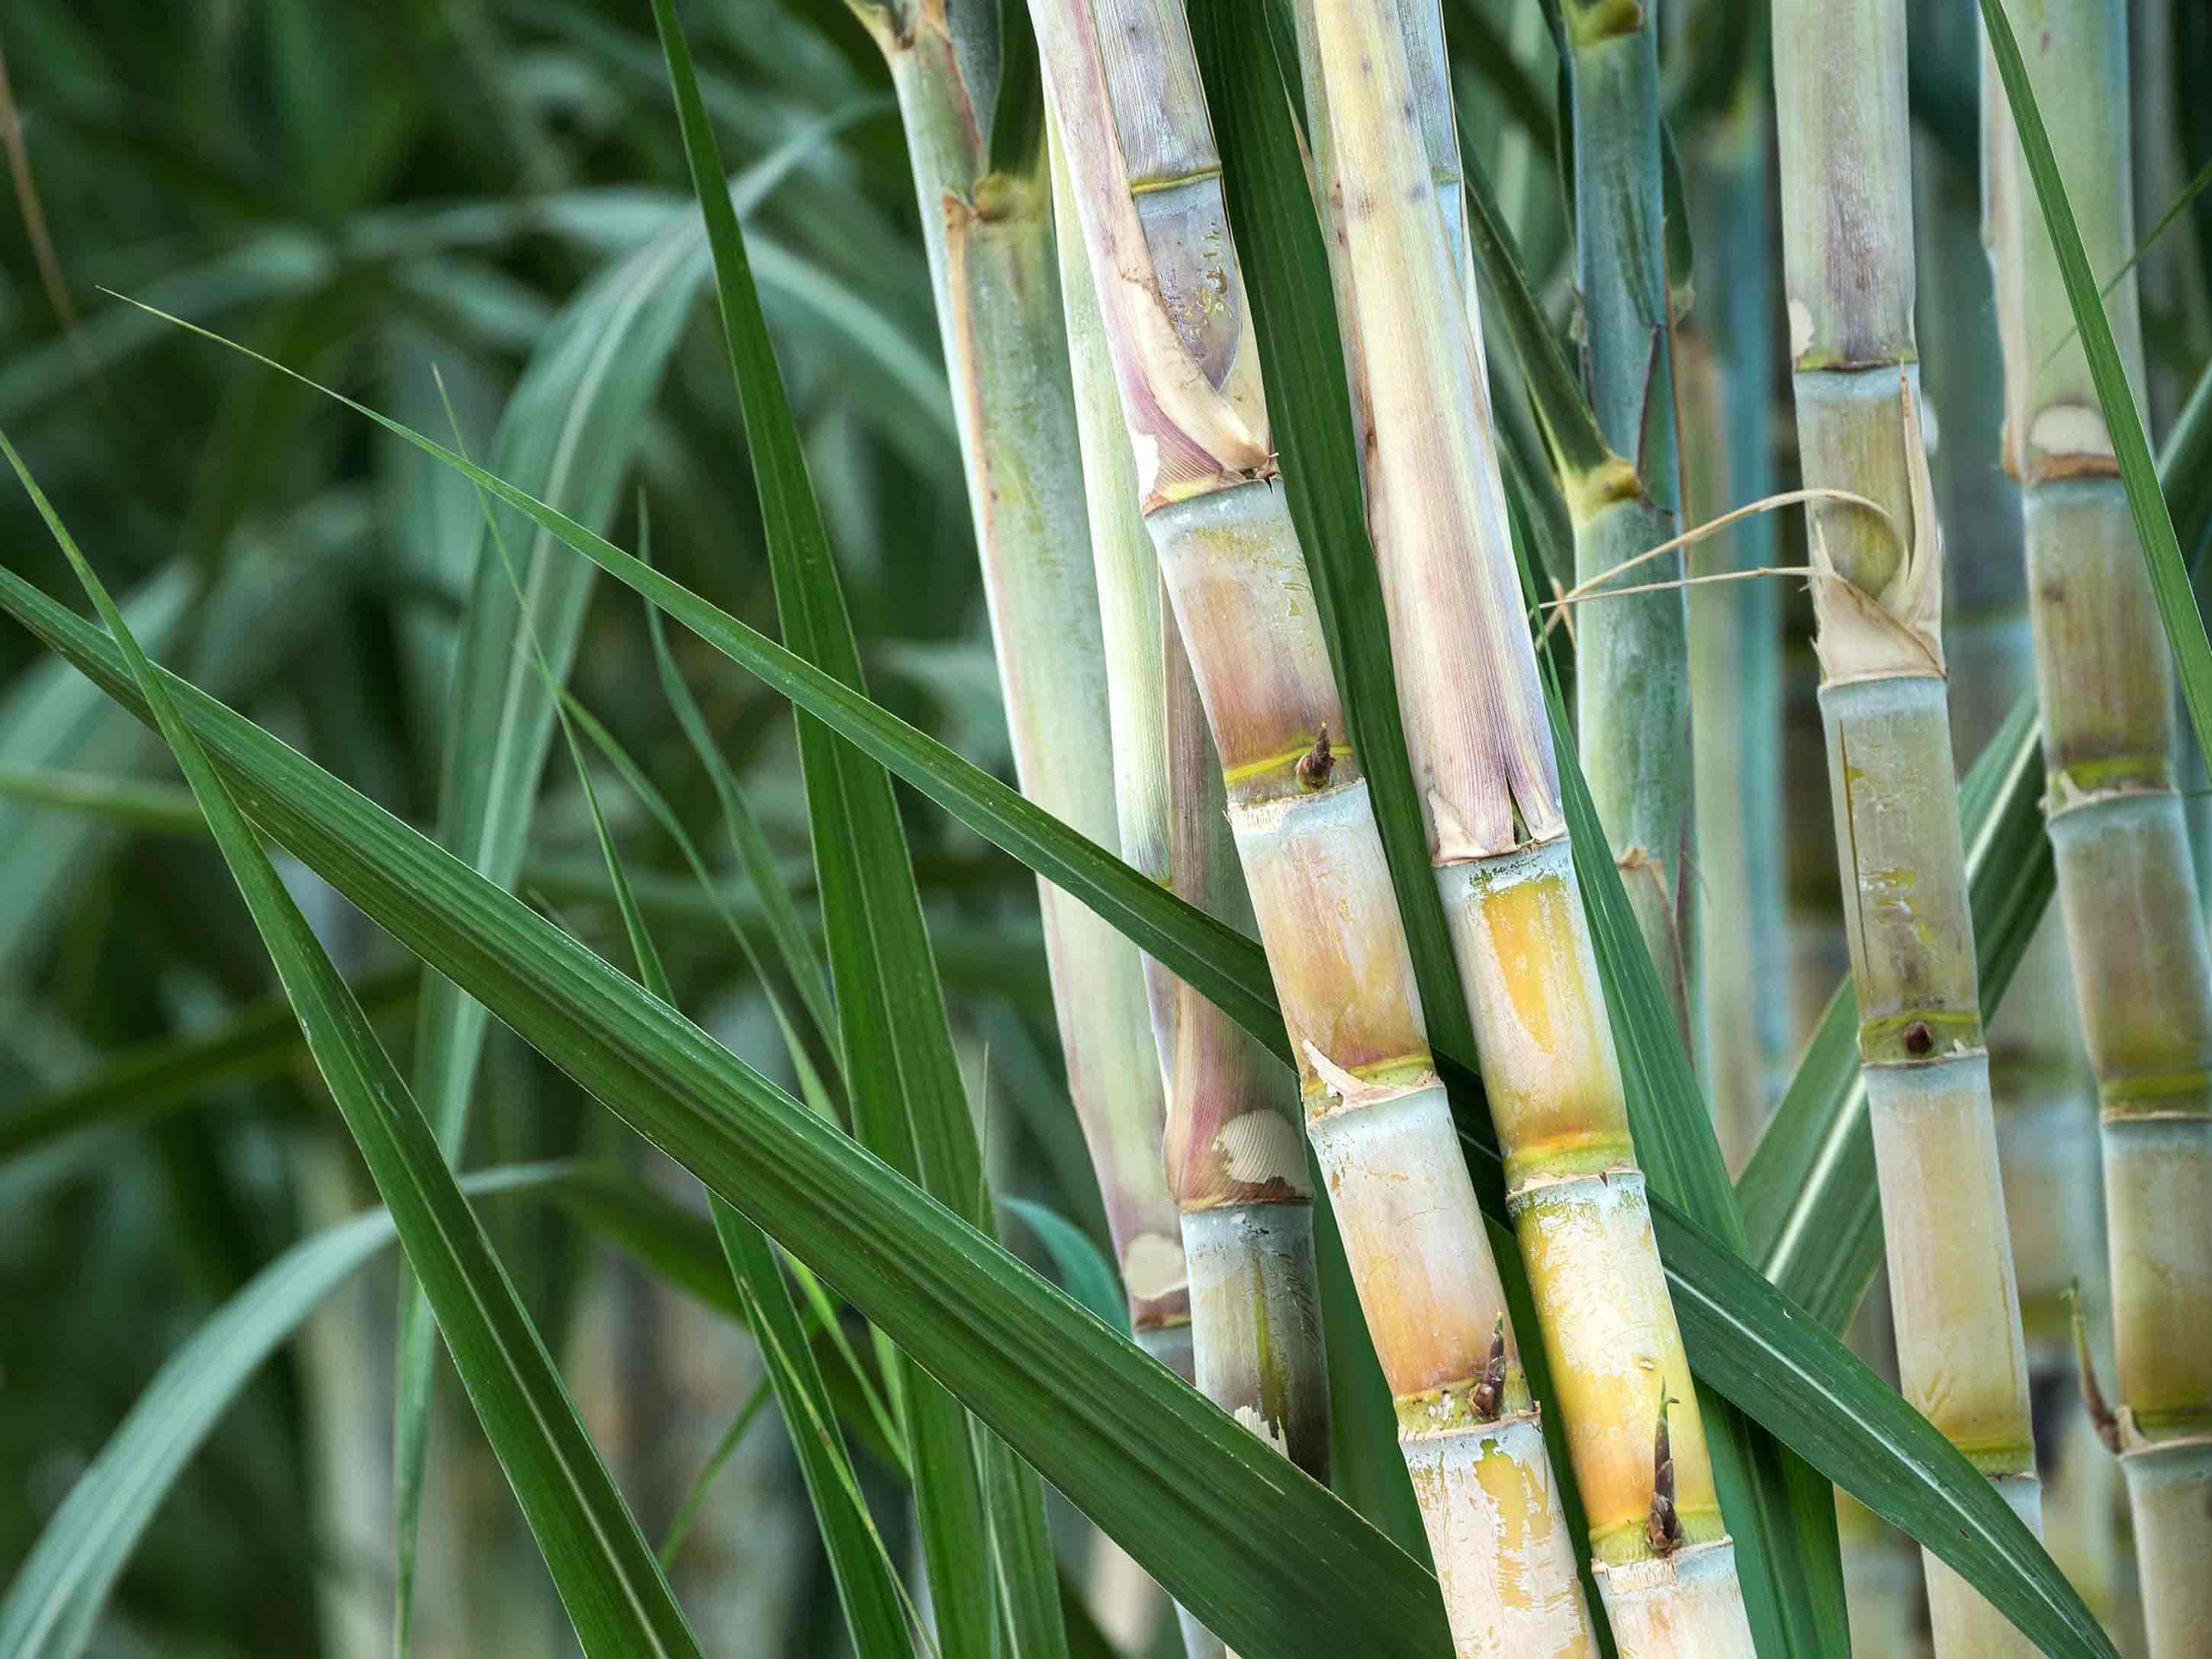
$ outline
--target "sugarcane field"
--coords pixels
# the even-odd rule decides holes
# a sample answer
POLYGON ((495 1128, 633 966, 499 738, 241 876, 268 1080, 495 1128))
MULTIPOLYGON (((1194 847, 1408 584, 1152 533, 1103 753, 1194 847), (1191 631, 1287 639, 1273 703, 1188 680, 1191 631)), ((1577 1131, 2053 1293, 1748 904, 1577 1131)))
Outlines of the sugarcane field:
POLYGON ((2206 1659, 2212 1620, 2212 9, 2189 0, 82 0, 0 12, 0 1659, 2206 1659))

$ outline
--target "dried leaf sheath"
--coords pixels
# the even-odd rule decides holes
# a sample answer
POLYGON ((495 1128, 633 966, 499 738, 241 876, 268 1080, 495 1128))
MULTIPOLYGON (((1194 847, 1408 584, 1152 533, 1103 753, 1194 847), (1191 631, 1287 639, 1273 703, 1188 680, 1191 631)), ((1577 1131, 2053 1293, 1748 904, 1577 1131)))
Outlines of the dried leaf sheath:
POLYGON ((1373 425, 1367 483, 1410 754, 1427 810, 1432 857, 1470 1006, 1516 1218, 1614 1633, 1624 1655, 1750 1653, 1748 1632, 1695 1406, 1673 1408, 1668 1458, 1656 1457, 1660 1400, 1693 1395, 1626 1124, 1620 1075, 1568 848, 1547 720, 1504 520, 1478 331, 1426 185, 1431 165, 1421 140, 1401 31, 1388 9, 1341 0, 1307 0, 1306 29, 1322 83, 1312 118, 1327 124, 1324 194, 1337 216, 1335 242, 1373 425))
MULTIPOLYGON (((2130 1491, 2148 1635, 2156 1659, 2197 1650, 2212 1620, 2212 978, 2173 763, 2173 670, 2098 400, 1998 82, 1985 73, 1987 230, 1996 270, 2007 380, 2006 462, 2023 488, 2037 678, 2045 716, 2045 807, 2085 1036, 2099 1085, 2118 1382, 2112 1429, 2130 1491)), ((2034 29, 2009 8, 2093 266, 2116 270, 2132 250, 2126 21, 2124 8, 2057 0, 2038 9, 2034 29)), ((2142 385, 2143 368, 2136 284, 2130 276, 2112 291, 2107 309, 2131 380, 2142 385)))
MULTIPOLYGON (((864 11, 888 59, 908 137, 1017 772, 1030 799, 1103 845, 1119 845, 1110 747, 1104 653, 1080 482, 1082 471, 1052 240, 1048 179, 990 173, 975 102, 942 8, 922 4, 904 16, 864 11)), ((1100 1183, 1133 1319, 1140 1334, 1170 1331, 1188 1319, 1187 1278, 1176 1212, 1159 1176, 1158 1143, 1165 1107, 1150 1047, 1149 1016, 1137 951, 1085 906, 1039 884, 1054 1001, 1074 1104, 1100 1183)))
POLYGON ((1183 21, 1175 6, 1038 0, 1034 9, 1048 93, 1061 133, 1123 402, 1141 497, 1220 760, 1229 816, 1300 1068, 1310 1133, 1334 1200, 1371 1337, 1399 1407, 1402 1441, 1427 1522, 1460 1653, 1585 1654, 1589 1638, 1572 1559, 1480 1218, 1426 1042, 1407 950, 1359 767, 1356 734, 1346 732, 1301 554, 1272 470, 1256 361, 1202 106, 1183 21), (1502 1334, 1504 1387, 1486 1386, 1502 1334), (1166 155, 1172 173, 1143 170, 1166 155))
MULTIPOLYGON (((1813 584, 1830 777, 1866 1079, 1882 1196, 1903 1392, 1988 1474, 2031 1526, 2039 1519, 2024 1343, 1997 1163, 1954 786, 1941 635, 1941 545, 1915 403, 1914 283, 1902 0, 1786 0, 1776 8, 1774 60, 1781 138, 1785 269, 1804 482, 1851 490, 1882 504, 1888 517, 1831 503, 1810 514, 1815 564, 1827 574, 1813 584)), ((2026 1654, 2033 1650, 2004 1618, 1929 1557, 1930 1610, 1939 1656, 2026 1654)))

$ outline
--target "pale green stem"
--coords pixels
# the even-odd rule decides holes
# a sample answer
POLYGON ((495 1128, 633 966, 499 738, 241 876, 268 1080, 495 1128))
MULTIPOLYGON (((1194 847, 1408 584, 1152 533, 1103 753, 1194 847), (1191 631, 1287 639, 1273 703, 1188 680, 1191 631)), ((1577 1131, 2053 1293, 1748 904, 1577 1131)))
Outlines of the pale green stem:
MULTIPOLYGON (((2096 1278, 2103 1253, 2094 1113, 2058 921, 2049 915, 2037 933, 1988 1035, 1998 1144, 2027 1346, 2046 1547, 2094 1608, 2111 1607, 2117 1571, 2117 1473, 2096 1443, 2076 1381, 2069 1288, 2096 1278)), ((1940 516, 1948 527, 1945 641, 1951 673, 1951 721, 1955 754, 1978 754, 2033 682, 2033 667, 2019 493, 2000 463, 2004 381, 1987 256, 1979 231, 1980 169, 1922 132, 1915 140, 1920 336, 1931 429, 1930 456, 1940 516)), ((1979 27, 1972 9, 1923 0, 1912 15, 1912 51, 1936 62, 1946 79, 1969 85, 1977 71, 1979 27)))
MULTIPOLYGON (((1772 994, 1789 975, 1784 933, 1781 739, 1781 591, 1772 581, 1744 581, 1693 589, 1690 595, 1699 840, 1691 876, 1703 905, 1702 936, 1730 942, 1700 963, 1705 1005, 1705 1075, 1731 1168, 1741 1168, 1795 1057, 1788 1000, 1772 994)), ((1686 159, 1697 242, 1715 272, 1691 316, 1716 358, 1695 400, 1686 372, 1683 405, 1707 412, 1698 432, 1714 441, 1684 447, 1692 459, 1691 516, 1699 520, 1775 492, 1775 318, 1780 301, 1770 251, 1774 230, 1765 77, 1747 74, 1731 107, 1686 159)), ((1763 513, 1698 548, 1696 574, 1777 565, 1777 518, 1763 513)))
MULTIPOLYGON (((1042 172, 1022 179, 988 172, 984 131, 963 57, 940 10, 921 6, 899 27, 873 16, 906 125, 1018 776, 1029 798, 1102 845, 1119 848, 1105 655, 1091 557, 1082 467, 1053 242, 1049 183, 1042 172)), ((1138 951, 1087 907, 1040 883, 1047 951, 1073 1102, 1097 1171, 1133 1324, 1141 1330, 1188 1318, 1188 1291, 1178 1221, 1159 1173, 1158 1144, 1165 1111, 1138 951)))
MULTIPOLYGON (((1679 528, 1678 447, 1665 240, 1655 7, 1567 0, 1564 7, 1572 102, 1577 273, 1590 403, 1609 447, 1634 465, 1638 490, 1600 500, 1568 491, 1575 512, 1576 580, 1586 583, 1673 537, 1679 528)), ((1583 607, 1577 626, 1577 741, 1583 769, 1638 921, 1686 1042, 1692 1040, 1692 862, 1695 845, 1686 596, 1679 589, 1651 592, 1583 607)), ((1638 582, 1667 583, 1683 575, 1684 558, 1676 551, 1639 567, 1638 582)))
MULTIPOLYGON (((1860 1048, 1881 1185, 1903 1394, 1984 1472, 2032 1528, 2040 1526, 2024 1343, 1997 1159, 1943 680, 1941 542, 1918 422, 1904 0, 1783 0, 1774 8, 1774 61, 1783 188, 1784 263, 1804 483, 1850 490, 1881 504, 1888 517, 1832 502, 1810 513, 1823 712, 1849 942, 1860 1010, 1860 1048)), ((2033 1646, 1954 1572, 1927 1558, 1931 1621, 1942 1659, 2030 1654, 2033 1646)))
MULTIPOLYGON (((1311 1239, 1311 1203, 1294 1076, 1209 1001, 1148 960, 1155 1029, 1170 1097, 1163 1159, 1190 1265, 1192 1377, 1208 1398, 1318 1478, 1326 1478, 1328 1439, 1328 1380, 1311 1239)), ((1160 571, 1138 502, 1127 431, 1120 418, 1103 324, 1079 235, 1061 241, 1062 276, 1087 473, 1091 482, 1091 520, 1102 613, 1125 646, 1108 659, 1123 837, 1141 848, 1139 866, 1187 900, 1249 934, 1255 924, 1230 826, 1221 771, 1178 629, 1160 607, 1160 571)), ((1078 213, 1056 154, 1055 191, 1064 222, 1073 229, 1078 213)))
MULTIPOLYGON (((2087 1047, 2099 1086, 2118 1387, 2107 1439, 2119 1453, 2133 1508, 2146 1627, 2154 1659, 2202 1651, 2212 1620, 2212 975, 2175 781, 2172 667, 2102 415, 1996 76, 1984 76, 1988 210, 2006 364, 2006 461, 2023 490, 2036 673, 2043 706, 2048 823, 2087 1047)), ((2093 267, 2115 270, 2133 249, 2128 47, 2124 9, 2087 0, 2048 0, 2029 14, 2008 6, 2093 267)), ((2138 305, 2132 276, 2113 288, 2106 306, 2135 387, 2144 379, 2138 305)))

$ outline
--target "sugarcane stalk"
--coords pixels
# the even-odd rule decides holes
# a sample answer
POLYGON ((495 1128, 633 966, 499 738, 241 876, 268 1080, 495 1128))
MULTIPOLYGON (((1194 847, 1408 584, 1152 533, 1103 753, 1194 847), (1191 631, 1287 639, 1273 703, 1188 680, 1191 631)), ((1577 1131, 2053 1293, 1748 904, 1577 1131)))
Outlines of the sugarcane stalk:
MULTIPOLYGON (((1329 1428, 1328 1378, 1312 1237, 1312 1194, 1299 1125, 1296 1078, 1211 1003, 1147 957, 1144 963, 1168 1109, 1162 1157, 1189 1266, 1193 1381, 1210 1400, 1318 1479, 1327 1479, 1329 1428)), ((1220 770, 1180 635, 1163 602, 1161 574, 1143 518, 1106 337, 1059 144, 1054 161, 1062 291, 1075 384, 1100 611, 1109 646, 1108 674, 1119 825, 1125 854, 1137 868, 1231 925, 1252 933, 1251 908, 1228 825, 1220 770)))
POLYGON ((1194 672, 1221 769, 1227 814, 1298 1066, 1308 1134, 1332 1195, 1374 1348, 1397 1403, 1401 1445, 1421 1507, 1459 1655, 1587 1655, 1592 1639, 1540 1429, 1425 1029, 1354 733, 1347 730, 1302 555, 1275 471, 1252 330, 1187 24, 1174 0, 1035 0, 1032 15, 1121 395, 1140 504, 1194 672))
MULTIPOLYGON (((2060 923, 2054 913, 2039 928, 1988 1035, 1999 1160, 2021 1306, 2047 1549, 2093 1608, 2106 1615, 2114 1604, 2118 1474, 2096 1443, 2076 1382, 2072 1337, 2073 1285, 2097 1278, 2103 1253, 2095 1121, 2087 1066, 2080 1048, 2060 923)), ((1978 754, 2034 679, 2019 491, 2000 461, 2004 377, 1979 212, 1980 169, 1922 130, 1914 138, 1920 338, 1937 513, 1952 533, 1947 549, 1945 643, 1952 673, 1951 724, 1955 755, 1978 754)), ((1911 15, 1911 50, 1934 61, 1946 82, 1970 85, 1979 64, 1979 23, 1973 9, 1920 0, 1911 15)))
MULTIPOLYGON (((1328 1401, 1312 1235, 1312 1194, 1300 1127, 1297 1081, 1250 1036, 1189 986, 1177 984, 1164 1158, 1170 1189, 1182 1212, 1183 1239, 1191 1269, 1192 1322, 1200 1391, 1319 1480, 1327 1478, 1328 1401)), ((1164 640, 1172 890, 1240 930, 1252 930, 1251 907, 1228 827, 1226 795, 1188 660, 1170 617, 1164 640)))
MULTIPOLYGON (((1615 472, 1606 489, 1571 493, 1577 584, 1590 581, 1678 533, 1680 495, 1673 348, 1664 229, 1656 7, 1632 0, 1564 0, 1561 12, 1572 107, 1577 268, 1589 404, 1611 449, 1632 462, 1633 477, 1615 472)), ((1695 967, 1692 949, 1693 801, 1687 611, 1684 591, 1659 589, 1584 607, 1577 617, 1577 744, 1586 777, 1643 933, 1687 1044, 1694 1040, 1695 967)), ((1665 584, 1684 574, 1679 550, 1640 566, 1638 584, 1665 584)))
MULTIPOLYGON (((1788 979, 1784 899, 1782 723, 1781 592, 1773 581, 1738 581, 1691 590, 1692 714, 1701 738, 1694 746, 1704 937, 1735 942, 1703 957, 1705 1060, 1723 1151, 1732 1169, 1741 1168, 1795 1058, 1789 1001, 1771 993, 1788 979)), ((1778 385, 1773 323, 1781 307, 1771 253, 1774 234, 1769 105, 1764 73, 1740 75, 1729 104, 1685 157, 1697 244, 1723 277, 1709 285, 1690 317, 1715 358, 1703 398, 1684 374, 1682 410, 1703 409, 1709 447, 1686 442, 1690 516, 1702 522, 1734 506, 1765 498, 1777 490, 1774 398, 1778 385)), ((1759 514, 1697 550, 1696 574, 1769 568, 1778 563, 1776 515, 1759 514)))
POLYGON ((1750 1656, 1750 1638, 1689 1375, 1629 1133, 1620 1077, 1572 861, 1544 702, 1508 534, 1476 313, 1426 183, 1438 168, 1424 140, 1403 30, 1391 9, 1360 0, 1301 0, 1316 73, 1306 76, 1316 160, 1362 375, 1359 416, 1368 423, 1368 507, 1389 623, 1409 755, 1425 806, 1432 862, 1468 1003, 1516 1228, 1584 1507, 1596 1579, 1623 1656, 1750 1656))
MULTIPOLYGON (((2086 1042, 2099 1087, 2118 1384, 2106 1431, 2130 1488, 2150 1651, 2159 1658, 2202 1650, 2212 1607, 2212 977, 2175 778, 2172 669, 2102 416, 1999 84, 1984 75, 1987 208, 2006 371, 2005 462, 2023 490, 2037 684, 2043 702, 2047 819, 2086 1042)), ((2133 250, 2127 26, 2124 6, 2048 0, 2029 19, 2010 8, 2094 269, 2115 270, 2133 250)), ((2143 383, 2140 314, 2132 276, 2111 291, 2106 307, 2134 385, 2143 383)))
MULTIPOLYGON (((1018 174, 991 170, 978 50, 963 47, 963 26, 996 34, 996 7, 873 4, 854 1, 888 62, 908 137, 1018 778, 1030 799, 1105 847, 1119 846, 1104 648, 1091 561, 1082 470, 1053 244, 1050 182, 1040 146, 1033 166, 1018 174)), ((1188 1279, 1177 1215, 1160 1174, 1158 1145, 1165 1110, 1138 951, 1088 908, 1042 881, 1039 887, 1053 995, 1073 1102, 1099 1182, 1134 1329, 1170 1365, 1188 1346, 1188 1279)))
MULTIPOLYGON (((1808 513, 1822 712, 1866 1085, 1882 1199, 1902 1392, 1984 1473, 2030 1527, 2040 1528, 2025 1349, 1998 1164, 1949 736, 1942 630, 1942 553, 1918 415, 1903 0, 1782 0, 1774 15, 1786 282, 1802 473, 1807 485, 1846 489, 1881 505, 1882 513, 1829 501, 1808 513)), ((2027 1655, 2033 1647, 1954 1572, 1927 1556, 1931 1622, 1939 1656, 2027 1655)))

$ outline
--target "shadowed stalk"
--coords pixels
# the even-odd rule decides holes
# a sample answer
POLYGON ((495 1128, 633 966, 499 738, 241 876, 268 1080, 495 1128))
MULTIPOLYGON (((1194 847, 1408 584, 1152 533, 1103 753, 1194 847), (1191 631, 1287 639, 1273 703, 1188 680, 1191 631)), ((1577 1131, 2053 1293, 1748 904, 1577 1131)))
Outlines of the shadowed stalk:
MULTIPOLYGON (((1807 485, 1845 489, 1881 504, 1887 517, 1841 502, 1819 505, 1808 515, 1822 706, 1849 944, 1860 1012, 1859 1048, 1876 1150, 1903 1394, 1986 1474, 2028 1525, 2040 1530, 2025 1352, 1996 1145, 1950 739, 1942 634, 1942 555, 1917 411, 1904 0, 1785 0, 1775 9, 1774 63, 1783 185, 1784 260, 1802 471, 1807 485)), ((2029 1653, 2032 1645, 1960 1577, 1929 1557, 1929 1601, 1937 1651, 1944 1659, 2029 1653)))
MULTIPOLYGON (((1795 1058, 1788 1000, 1772 994, 1788 977, 1784 909, 1784 822, 1782 808, 1781 586, 1772 580, 1747 580, 1690 590, 1692 678, 1699 847, 1690 875, 1703 909, 1700 935, 1729 942, 1699 961, 1705 1006, 1705 1063, 1723 1147, 1732 1170, 1741 1169, 1795 1058)), ((1704 411, 1698 432, 1712 441, 1686 445, 1696 521, 1775 493, 1776 320, 1780 301, 1775 275, 1770 109, 1763 64, 1748 46, 1746 65, 1726 106, 1685 156, 1697 243, 1718 274, 1691 315, 1711 361, 1701 396, 1683 372, 1683 409, 1704 411)), ((1777 516, 1760 513, 1697 550, 1694 574, 1779 565, 1777 516)))
MULTIPOLYGON (((1083 478, 1053 245, 1050 181, 1039 143, 1016 173, 994 170, 984 52, 968 36, 998 29, 997 8, 969 3, 880 5, 854 4, 886 56, 905 124, 1018 780, 1028 798, 1108 848, 1118 848, 1104 647, 1088 546, 1083 478)), ((1099 1182, 1136 1336, 1176 1369, 1188 1315, 1187 1273, 1176 1213, 1160 1176, 1158 1147, 1164 1109, 1137 950, 1087 907, 1040 882, 1047 952, 1071 1094, 1099 1182)))
POLYGON ((1349 0, 1302 0, 1315 144, 1362 377, 1359 399, 1369 429, 1369 512, 1389 615, 1408 749, 1424 803, 1433 866, 1468 1000, 1513 1212, 1589 1525, 1596 1577, 1622 1655, 1747 1656, 1752 1644, 1693 1392, 1628 1131, 1620 1075, 1568 840, 1546 713, 1506 525, 1479 327, 1454 251, 1425 185, 1437 169, 1425 143, 1402 29, 1388 9, 1349 0))
MULTIPOLYGON (((2086 1042, 2099 1087, 2118 1387, 2100 1431, 2119 1455, 2130 1497, 2147 1628, 2155 1659, 2201 1650, 2212 1613, 2212 977, 2175 776, 2172 668, 2098 399, 1998 82, 1984 79, 1987 210, 2006 373, 2005 465, 2022 486, 2037 683, 2044 710, 2046 816, 2086 1042)), ((2093 267, 2116 270, 2132 251, 2128 52, 2124 8, 2054 0, 2029 19, 2009 9, 2093 267)), ((2130 381, 2140 389, 2145 372, 2133 276, 2110 294, 2106 306, 2130 381)))
POLYGON ((1401 1443, 1424 1517, 1460 1655, 1587 1655, 1591 1641, 1559 1503, 1481 1219, 1432 1058, 1355 737, 1346 727, 1303 556, 1274 470, 1249 311, 1226 222, 1219 168, 1186 22, 1174 0, 1036 0, 1032 11, 1122 404, 1139 496, 1218 750, 1231 825, 1298 1066, 1309 1134, 1334 1201, 1370 1334, 1397 1407, 1401 1443))
MULTIPOLYGON (((1590 581, 1678 533, 1680 499, 1674 384, 1665 243, 1656 6, 1634 0, 1565 0, 1561 11, 1572 106, 1577 272, 1589 402, 1610 449, 1632 464, 1592 487, 1566 492, 1574 524, 1577 583, 1590 581)), ((1682 590, 1659 590, 1584 607, 1577 619, 1577 750, 1638 921, 1687 1042, 1692 1042, 1695 971, 1692 949, 1693 811, 1687 608, 1682 590)), ((1669 582, 1685 574, 1679 550, 1639 566, 1638 583, 1669 582)))

